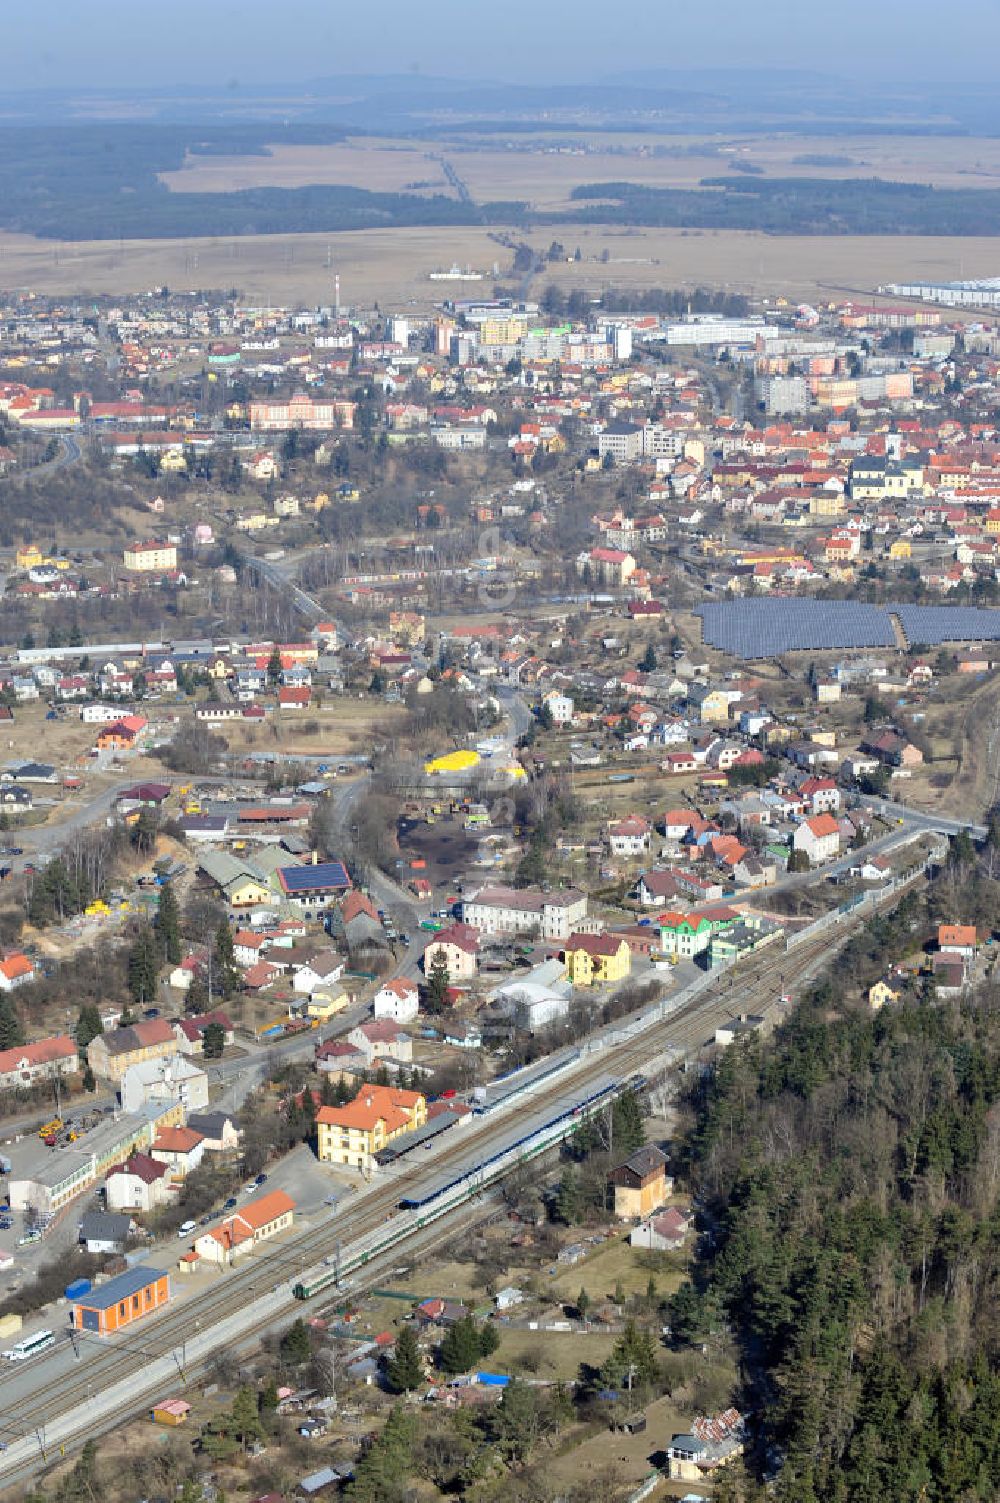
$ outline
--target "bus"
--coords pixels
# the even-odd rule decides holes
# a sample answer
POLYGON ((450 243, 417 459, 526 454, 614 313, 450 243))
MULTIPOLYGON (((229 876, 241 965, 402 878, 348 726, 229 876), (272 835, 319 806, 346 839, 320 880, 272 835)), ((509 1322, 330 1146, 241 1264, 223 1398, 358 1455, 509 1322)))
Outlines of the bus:
POLYGON ((25 1338, 14 1346, 6 1350, 2 1355, 10 1362, 26 1360, 51 1347, 55 1344, 55 1336, 51 1331, 45 1330, 25 1338))

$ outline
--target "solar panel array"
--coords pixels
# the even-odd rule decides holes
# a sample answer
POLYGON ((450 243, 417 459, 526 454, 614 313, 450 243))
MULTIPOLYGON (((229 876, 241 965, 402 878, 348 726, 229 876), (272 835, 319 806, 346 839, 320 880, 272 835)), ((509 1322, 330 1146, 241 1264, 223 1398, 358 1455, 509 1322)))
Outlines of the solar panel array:
POLYGON ((896 639, 890 614, 885 607, 850 601, 821 601, 808 598, 785 598, 709 602, 695 608, 702 619, 705 644, 742 659, 762 659, 793 651, 856 649, 896 646, 896 639))
POLYGON ((279 878, 285 891, 290 892, 306 892, 313 889, 338 888, 350 888, 350 879, 343 864, 338 861, 279 868, 279 878))
POLYGON ((898 617, 911 647, 919 645, 934 646, 949 642, 1000 641, 1000 609, 994 609, 959 606, 932 606, 900 605, 889 607, 898 617))

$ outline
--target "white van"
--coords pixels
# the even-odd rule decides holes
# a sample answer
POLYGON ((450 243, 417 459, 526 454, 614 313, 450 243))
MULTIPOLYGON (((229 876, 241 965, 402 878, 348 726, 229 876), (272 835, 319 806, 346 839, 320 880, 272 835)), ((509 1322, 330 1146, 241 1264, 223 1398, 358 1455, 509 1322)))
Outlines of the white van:
POLYGON ((187 1220, 181 1224, 178 1230, 178 1238, 184 1238, 190 1236, 196 1229, 198 1223, 194 1220, 187 1220))

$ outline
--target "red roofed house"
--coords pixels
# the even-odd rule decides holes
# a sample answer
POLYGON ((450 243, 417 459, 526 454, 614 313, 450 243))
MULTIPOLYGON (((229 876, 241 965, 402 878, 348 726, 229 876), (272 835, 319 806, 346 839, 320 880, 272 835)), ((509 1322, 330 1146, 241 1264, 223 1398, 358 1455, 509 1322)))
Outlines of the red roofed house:
POLYGON ((125 1163, 110 1170, 105 1182, 107 1210, 112 1211, 130 1210, 148 1212, 165 1203, 169 1197, 171 1181, 167 1166, 144 1154, 136 1153, 125 1163))
POLYGON ((352 889, 345 896, 340 906, 340 917, 344 926, 362 915, 368 918, 381 928, 381 923, 376 907, 370 898, 364 893, 356 889, 352 889))
POLYGON ((100 751, 115 750, 129 750, 134 748, 148 722, 142 715, 126 715, 105 727, 99 733, 96 739, 96 746, 100 751))
POLYGON ((31 960, 21 952, 10 952, 0 963, 0 990, 8 992, 32 980, 36 971, 31 960))
POLYGON ((813 815, 827 812, 835 812, 839 810, 841 801, 840 791, 835 780, 827 777, 809 777, 799 787, 799 794, 807 801, 813 815))
POLYGON ((592 575, 598 582, 615 587, 620 588, 626 584, 636 569, 636 561, 632 554, 621 550, 599 547, 595 547, 578 562, 578 572, 583 573, 588 566, 592 575))
POLYGON ((65 1034, 31 1044, 18 1046, 0 1052, 0 1088, 30 1085, 40 1080, 74 1073, 80 1068, 77 1044, 65 1034))
POLYGON ((688 749, 668 752, 661 764, 661 770, 672 776, 688 775, 697 772, 699 764, 692 750, 688 749))
POLYGON ((216 1024, 223 1028, 226 1046, 232 1044, 235 1036, 233 1024, 226 1013, 219 1009, 195 1016, 185 1017, 175 1021, 174 1030, 180 1053, 187 1055, 202 1053, 204 1049, 204 1032, 209 1025, 216 1024))
POLYGON ((231 1216, 198 1237, 194 1243, 194 1250, 200 1259, 222 1266, 249 1252, 259 1243, 292 1226, 296 1202, 283 1190, 275 1190, 252 1200, 231 1216))
POLYGON ((267 960, 261 960, 250 966, 243 974, 243 985, 245 990, 252 993, 257 993, 264 990, 279 979, 283 973, 281 967, 267 960))
POLYGON ((682 1247, 689 1233, 692 1223, 691 1214, 676 1207, 671 1207, 637 1226, 630 1234, 629 1241, 633 1247, 640 1247, 655 1251, 665 1251, 676 1250, 682 1247))
POLYGON ((200 1162, 204 1151, 205 1141, 202 1135, 187 1127, 169 1127, 161 1130, 151 1147, 150 1154, 154 1161, 164 1164, 175 1181, 182 1181, 200 1162))
POLYGON ((261 959, 272 941, 270 935, 261 934, 251 930, 238 930, 233 937, 233 956, 236 964, 242 967, 251 966, 261 959))
POLYGON ((838 822, 831 813, 823 813, 803 820, 796 828, 793 838, 793 850, 805 852, 812 866, 818 865, 833 858, 840 852, 840 832, 838 822))
POLYGON ((346 1079, 367 1068, 367 1054, 355 1046, 341 1039, 331 1039, 315 1047, 314 1062, 318 1071, 333 1078, 346 1079))
POLYGON ((976 926, 943 924, 938 927, 938 949, 941 953, 960 957, 964 960, 971 960, 975 955, 977 944, 977 931, 976 926))
POLYGON ((423 958, 424 974, 429 975, 436 959, 443 959, 452 982, 471 978, 477 974, 478 966, 479 935, 477 930, 465 923, 455 922, 437 932, 425 949, 423 958))
POLYGON ((278 688, 278 704, 280 709, 298 711, 308 709, 311 703, 312 692, 310 685, 296 686, 283 686, 278 688))

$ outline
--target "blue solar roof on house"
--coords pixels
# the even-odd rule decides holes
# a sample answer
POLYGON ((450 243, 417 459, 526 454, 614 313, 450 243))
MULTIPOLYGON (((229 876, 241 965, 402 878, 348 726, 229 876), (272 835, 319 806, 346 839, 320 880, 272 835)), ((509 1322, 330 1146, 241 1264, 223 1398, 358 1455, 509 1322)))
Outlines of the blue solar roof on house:
POLYGON ((278 868, 278 878, 284 892, 291 893, 301 893, 317 890, 346 889, 350 887, 350 879, 342 862, 320 863, 278 868))
POLYGON ((742 659, 764 659, 786 652, 892 647, 897 644, 890 613, 885 607, 850 601, 822 601, 809 598, 780 598, 709 602, 696 607, 696 613, 702 617, 705 644, 742 659))
POLYGON ((167 1276, 166 1271, 140 1265, 132 1268, 80 1298, 76 1303, 91 1309, 105 1310, 141 1291, 148 1286, 167 1276))
POLYGON ((994 609, 947 605, 933 606, 899 605, 890 607, 899 619, 908 642, 912 646, 922 645, 935 646, 947 642, 1000 641, 1000 609, 994 609))

